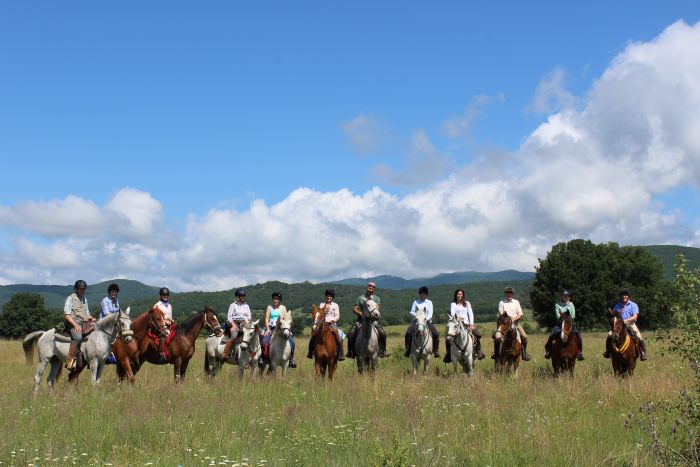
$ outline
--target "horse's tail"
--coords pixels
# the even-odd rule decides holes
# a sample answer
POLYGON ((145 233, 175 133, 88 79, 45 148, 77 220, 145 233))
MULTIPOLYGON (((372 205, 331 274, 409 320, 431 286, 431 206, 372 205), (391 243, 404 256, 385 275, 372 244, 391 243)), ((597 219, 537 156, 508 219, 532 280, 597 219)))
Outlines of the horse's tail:
POLYGON ((39 338, 43 335, 45 331, 35 331, 26 336, 23 341, 22 345, 25 353, 26 363, 27 365, 32 366, 34 363, 34 356, 36 352, 37 343, 39 338))

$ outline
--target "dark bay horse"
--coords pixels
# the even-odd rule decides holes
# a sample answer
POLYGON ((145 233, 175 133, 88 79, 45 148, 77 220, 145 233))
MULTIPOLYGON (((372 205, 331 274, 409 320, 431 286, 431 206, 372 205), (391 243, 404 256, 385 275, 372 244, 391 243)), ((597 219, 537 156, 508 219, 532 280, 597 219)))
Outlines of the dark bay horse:
POLYGON ((189 362, 193 355, 195 350, 195 342, 203 327, 207 327, 216 333, 222 332, 217 318, 212 308, 206 305, 203 309, 190 317, 184 322, 176 326, 175 335, 166 347, 167 361, 161 360, 157 343, 147 334, 143 342, 150 341, 140 346, 144 350, 139 353, 139 366, 145 361, 155 365, 174 364, 174 378, 177 383, 184 378, 189 362))
POLYGON ((552 340, 551 349, 551 358, 555 378, 558 377, 562 371, 566 371, 573 377, 577 356, 580 351, 577 338, 573 333, 573 321, 569 313, 565 312, 561 326, 561 330, 555 339, 552 340))
POLYGON ((327 325, 325 321, 325 309, 320 308, 313 304, 312 318, 313 317, 312 333, 314 333, 314 347, 313 351, 316 377, 326 378, 326 371, 328 374, 328 379, 332 381, 337 365, 337 351, 336 332, 332 327, 327 325))
POLYGON ((517 377, 518 373, 518 369, 521 359, 521 343, 517 337, 517 331, 513 325, 512 320, 508 315, 502 315, 499 319, 499 324, 498 329, 501 335, 501 341, 495 361, 495 369, 500 372, 508 372, 517 377))
POLYGON ((130 327, 133 332, 133 339, 128 343, 122 339, 118 339, 111 347, 117 361, 116 368, 117 374, 120 381, 127 379, 133 384, 135 380, 135 370, 138 370, 139 363, 138 359, 141 352, 145 351, 149 345, 153 345, 152 339, 146 339, 149 331, 154 334, 165 338, 169 331, 165 323, 163 313, 157 308, 152 308, 133 320, 130 327))
POLYGON ((633 376, 634 370, 636 366, 636 361, 639 356, 636 339, 633 339, 627 329, 627 326, 621 316, 621 311, 614 312, 609 309, 612 323, 611 358, 614 374, 622 377, 629 376, 633 376))

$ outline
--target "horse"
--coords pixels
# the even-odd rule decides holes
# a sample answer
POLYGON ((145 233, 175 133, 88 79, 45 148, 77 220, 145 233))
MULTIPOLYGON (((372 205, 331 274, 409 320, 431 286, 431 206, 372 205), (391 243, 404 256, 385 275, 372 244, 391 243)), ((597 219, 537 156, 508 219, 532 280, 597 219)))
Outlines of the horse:
POLYGON ((362 311, 362 324, 358 332, 355 344, 355 352, 358 371, 361 374, 368 370, 373 376, 377 367, 379 343, 378 342, 378 331, 373 324, 373 321, 380 319, 379 305, 372 300, 367 300, 364 305, 362 311))
POLYGON ((554 376, 559 377, 562 371, 567 371, 569 375, 573 377, 577 356, 580 350, 576 337, 573 333, 573 320, 568 312, 565 312, 561 326, 561 330, 557 337, 552 340, 551 348, 550 352, 554 376))
POLYGON ((499 350, 495 360, 495 369, 500 372, 510 372, 514 377, 518 377, 518 369, 521 359, 521 343, 518 337, 518 333, 513 325, 512 319, 507 315, 502 315, 499 319, 499 333, 501 333, 499 350))
POLYGON ((291 354, 291 343, 288 338, 291 336, 292 316, 290 311, 286 309, 279 317, 270 338, 269 349, 269 357, 263 359, 263 365, 259 367, 261 377, 264 372, 265 366, 269 366, 268 370, 268 374, 275 375, 277 367, 282 367, 282 376, 286 376, 287 369, 291 354))
POLYGON ((175 330, 175 335, 166 346, 166 360, 161 360, 158 347, 150 336, 144 337, 145 347, 142 342, 141 348, 146 348, 139 355, 139 367, 146 361, 155 365, 174 364, 174 379, 176 383, 184 379, 189 362, 194 353, 196 340, 204 326, 208 327, 215 333, 221 333, 221 328, 213 309, 206 305, 202 310, 194 314, 181 324, 170 328, 175 330))
MULTIPOLYGON (((100 383, 105 361, 111 350, 111 345, 118 335, 123 335, 126 340, 131 338, 131 321, 129 317, 130 308, 112 313, 96 322, 95 330, 85 337, 79 348, 84 356, 84 360, 91 370, 93 386, 100 383)), ((66 359, 71 341, 57 339, 55 329, 51 329, 47 331, 36 331, 27 335, 23 341, 23 347, 27 364, 33 364, 33 356, 36 348, 38 348, 39 362, 34 380, 34 394, 38 394, 41 381, 47 365, 51 363, 51 369, 47 381, 48 387, 53 391, 54 384, 61 371, 62 364, 66 359)), ((71 380, 75 380, 74 376, 71 380)))
POLYGON ((139 366, 138 358, 141 352, 146 350, 148 345, 156 345, 150 339, 146 339, 149 332, 164 338, 169 334, 169 330, 165 322, 163 312, 159 309, 154 307, 131 321, 131 329, 133 332, 133 339, 129 341, 122 339, 117 339, 112 346, 112 351, 117 361, 116 366, 117 375, 120 381, 127 379, 133 384, 135 381, 135 374, 134 369, 139 366))
POLYGON ((427 324, 427 320, 425 314, 426 305, 419 305, 417 309, 415 317, 415 325, 413 334, 411 338, 410 351, 412 362, 412 375, 416 375, 418 370, 419 360, 423 360, 423 374, 427 372, 429 365, 433 344, 432 336, 427 324))
POLYGON ((616 312, 609 310, 613 326, 611 344, 611 358, 614 374, 621 377, 633 376, 634 370, 636 366, 636 361, 639 356, 636 339, 632 338, 629 333, 619 310, 616 312))
POLYGON ((337 351, 336 330, 325 323, 325 308, 320 308, 313 304, 312 309, 313 322, 312 329, 312 333, 315 333, 313 354, 314 358, 315 374, 317 378, 325 378, 328 374, 328 379, 332 381, 337 365, 337 351))
POLYGON ((446 334, 447 345, 450 345, 450 352, 453 368, 453 372, 456 373, 458 362, 462 367, 463 371, 469 376, 473 375, 474 358, 473 353, 474 339, 464 323, 459 317, 448 316, 447 335, 446 334))
POLYGON ((251 377, 254 373, 255 369, 258 365, 258 358, 262 355, 261 336, 261 329, 259 323, 260 320, 246 322, 241 328, 242 338, 240 343, 235 349, 236 354, 239 367, 239 378, 243 378, 246 367, 250 367, 251 371, 251 377))

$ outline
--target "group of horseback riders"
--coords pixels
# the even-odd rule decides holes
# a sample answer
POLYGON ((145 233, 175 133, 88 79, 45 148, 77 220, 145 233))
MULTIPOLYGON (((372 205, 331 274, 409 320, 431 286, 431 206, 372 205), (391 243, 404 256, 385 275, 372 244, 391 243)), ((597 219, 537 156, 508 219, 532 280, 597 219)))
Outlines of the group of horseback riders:
MULTIPOLYGON (((74 293, 67 297, 64 306, 64 325, 70 334, 71 341, 65 365, 68 370, 76 369, 77 362, 75 357, 84 334, 94 327, 95 318, 91 316, 85 294, 88 285, 83 279, 74 283, 74 293)), ((252 320, 251 310, 246 301, 246 291, 240 288, 235 291, 235 301, 230 304, 227 315, 227 326, 230 337, 224 348, 222 359, 227 360, 242 326, 252 320)), ((481 348, 481 336, 474 321, 474 314, 470 303, 466 299, 464 290, 456 289, 450 309, 450 317, 462 320, 475 339, 474 357, 480 359, 485 357, 481 348)), ((641 360, 647 360, 645 343, 636 325, 639 312, 638 305, 631 300, 629 289, 620 289, 619 300, 613 308, 613 312, 619 312, 633 337, 639 341, 641 360)), ((515 292, 512 287, 505 287, 504 298, 498 303, 498 319, 508 315, 519 334, 522 345, 522 359, 528 361, 527 344, 528 336, 520 323, 523 313, 519 301, 513 298, 515 292)), ((372 300, 379 306, 381 302, 374 282, 369 282, 364 293, 357 298, 352 310, 357 317, 348 334, 348 358, 355 358, 355 341, 362 322, 362 310, 368 300, 372 300)), ((340 315, 339 305, 334 301, 335 293, 334 289, 326 289, 324 301, 318 307, 325 310, 325 321, 335 332, 337 343, 337 360, 344 360, 341 332, 337 325, 340 315)), ((418 292, 419 298, 414 301, 409 314, 414 317, 418 308, 423 308, 433 342, 432 350, 435 357, 439 357, 439 334, 433 322, 433 305, 429 297, 428 287, 422 286, 418 292)), ((263 345, 267 344, 280 316, 288 311, 281 303, 282 295, 276 291, 271 296, 272 302, 266 309, 263 345)), ((558 324, 566 317, 575 318, 575 307, 571 299, 571 291, 563 290, 560 296, 561 300, 553 307, 558 324)), ((101 302, 100 319, 119 310, 118 294, 120 290, 118 284, 109 284, 107 296, 101 302)), ((166 286, 159 290, 159 301, 153 306, 163 313, 165 323, 169 328, 173 323, 173 309, 169 301, 170 291, 166 286)), ((386 332, 376 320, 374 324, 378 332, 379 358, 391 355, 386 351, 386 332)), ((558 325, 553 327, 545 346, 545 359, 550 358, 552 342, 562 330, 558 325)), ((415 322, 408 326, 405 336, 405 356, 409 357, 411 339, 415 330, 415 322)), ((493 335, 494 347, 493 360, 498 355, 502 335, 497 331, 493 335)), ((573 329, 579 346, 578 360, 584 360, 581 334, 574 325, 573 329)), ((606 342, 605 358, 609 358, 612 347, 610 330, 606 342)), ((294 356, 295 343, 292 335, 290 342, 292 351, 289 367, 296 367, 294 356)), ((159 339, 159 350, 161 359, 165 360, 165 339, 159 339)), ((307 358, 312 358, 315 334, 311 334, 307 358)), ((451 362, 450 346, 446 344, 446 353, 443 362, 451 362)))

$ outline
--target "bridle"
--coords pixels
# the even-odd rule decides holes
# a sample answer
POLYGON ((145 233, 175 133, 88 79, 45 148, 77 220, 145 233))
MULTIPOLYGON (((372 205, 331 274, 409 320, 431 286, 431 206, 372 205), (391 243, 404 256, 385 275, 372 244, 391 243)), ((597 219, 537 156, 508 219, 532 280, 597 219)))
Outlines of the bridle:
POLYGON ((427 346, 428 341, 427 337, 423 339, 423 341, 420 347, 416 338, 418 334, 426 336, 429 331, 427 328, 427 320, 423 323, 418 323, 417 318, 416 321, 415 326, 412 338, 413 338, 413 343, 418 351, 419 356, 423 352, 427 346), (422 330, 420 329, 422 326, 422 330))
POLYGON ((105 329, 100 328, 101 332, 105 333, 110 339, 110 345, 112 345, 120 335, 124 337, 125 343, 128 343, 132 338, 134 332, 130 329, 124 329, 124 325, 122 323, 122 319, 125 319, 121 316, 126 313, 123 310, 119 309, 117 318, 115 320, 112 333, 109 332, 105 329))
POLYGON ((469 332, 466 327, 463 321, 459 318, 455 318, 452 322, 455 322, 458 330, 458 332, 453 334, 448 332, 447 337, 448 342, 449 341, 457 347, 461 354, 465 354, 465 350, 468 342, 469 342, 469 332), (460 346, 455 340, 458 335, 462 336, 462 331, 465 331, 466 335, 465 344, 464 342, 464 347, 460 346))

